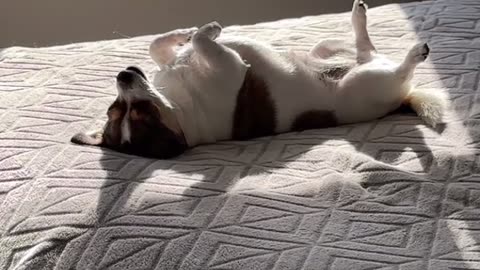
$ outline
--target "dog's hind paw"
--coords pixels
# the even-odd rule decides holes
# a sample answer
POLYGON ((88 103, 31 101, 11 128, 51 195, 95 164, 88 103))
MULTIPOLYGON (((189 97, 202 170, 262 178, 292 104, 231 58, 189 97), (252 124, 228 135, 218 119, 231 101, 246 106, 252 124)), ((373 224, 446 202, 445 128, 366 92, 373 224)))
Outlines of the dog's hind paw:
POLYGON ((358 2, 359 9, 360 8, 364 10, 367 10, 368 8, 368 7, 367 3, 361 0, 358 2))
POLYGON ((353 12, 358 14, 365 15, 368 8, 368 7, 367 3, 362 0, 355 0, 354 3, 353 8, 353 12))
POLYGON ((422 43, 415 45, 410 51, 407 57, 409 58, 409 60, 415 63, 420 63, 426 60, 430 53, 430 48, 427 43, 422 43))
POLYGON ((430 50, 430 49, 427 43, 426 42, 423 46, 422 51, 422 55, 425 59, 429 56, 430 50))

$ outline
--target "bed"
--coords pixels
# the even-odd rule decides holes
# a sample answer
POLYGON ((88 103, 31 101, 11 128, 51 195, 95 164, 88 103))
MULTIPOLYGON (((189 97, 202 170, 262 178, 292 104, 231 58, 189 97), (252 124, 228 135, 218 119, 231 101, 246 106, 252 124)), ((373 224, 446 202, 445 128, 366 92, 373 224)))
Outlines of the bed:
MULTIPOLYGON (((477 93, 480 89, 480 2, 473 0, 439 0, 397 5, 389 5, 370 9, 369 31, 378 50, 399 61, 406 53, 406 49, 420 40, 428 41, 432 50, 430 58, 417 69, 414 80, 417 88, 447 90, 452 104, 443 124, 435 129, 428 128, 413 114, 395 114, 376 121, 342 127, 285 134, 242 142, 228 142, 198 147, 173 160, 152 160, 125 155, 103 149, 73 145, 68 141, 74 133, 100 127, 105 120, 106 109, 115 96, 114 77, 119 70, 133 63, 151 71, 154 63, 148 58, 147 47, 153 36, 43 48, 11 47, 0 51, 0 269, 157 269, 254 269, 316 269, 396 269, 407 270, 480 269, 480 127, 480 100, 477 93)), ((351 40, 349 12, 293 19, 247 26, 232 26, 225 29, 224 35, 244 35, 270 42, 280 50, 288 48, 306 50, 319 40, 333 37, 351 40)))

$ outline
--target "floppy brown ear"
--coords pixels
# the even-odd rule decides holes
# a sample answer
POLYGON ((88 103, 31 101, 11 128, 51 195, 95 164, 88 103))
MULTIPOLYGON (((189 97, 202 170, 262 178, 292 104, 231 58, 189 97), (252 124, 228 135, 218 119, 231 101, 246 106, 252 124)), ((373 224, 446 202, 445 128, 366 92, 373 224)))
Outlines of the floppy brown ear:
POLYGON ((99 146, 103 144, 103 130, 99 130, 97 131, 96 131, 85 133, 82 132, 78 133, 71 138, 71 142, 74 143, 82 145, 88 145, 99 146))

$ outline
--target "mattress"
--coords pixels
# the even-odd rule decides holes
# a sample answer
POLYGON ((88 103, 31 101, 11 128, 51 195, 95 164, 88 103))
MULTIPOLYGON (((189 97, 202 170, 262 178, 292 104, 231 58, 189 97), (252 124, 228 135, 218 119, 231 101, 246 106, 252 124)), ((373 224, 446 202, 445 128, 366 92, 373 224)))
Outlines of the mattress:
MULTIPOLYGON (((72 145, 69 140, 75 133, 101 127, 106 118, 106 109, 115 97, 114 77, 119 70, 133 63, 151 71, 154 63, 148 57, 147 48, 153 36, 43 48, 11 47, 0 52, 0 269, 154 269, 159 270, 182 269, 296 269, 392 269, 411 270, 480 269, 480 96, 480 3, 476 0, 440 0, 398 5, 389 5, 370 9, 369 31, 379 51, 401 62, 409 47, 422 40, 429 42, 432 54, 416 71, 414 81, 417 88, 447 90, 452 104, 443 124, 435 129, 428 128, 413 114, 397 114, 367 123, 287 134, 241 142, 226 142, 198 147, 173 160, 155 160, 130 156, 99 148, 72 145)), ((224 35, 243 35, 272 43, 279 50, 290 48, 307 50, 320 40, 331 38, 352 39, 348 12, 284 20, 247 26, 233 26, 225 29, 224 35)))

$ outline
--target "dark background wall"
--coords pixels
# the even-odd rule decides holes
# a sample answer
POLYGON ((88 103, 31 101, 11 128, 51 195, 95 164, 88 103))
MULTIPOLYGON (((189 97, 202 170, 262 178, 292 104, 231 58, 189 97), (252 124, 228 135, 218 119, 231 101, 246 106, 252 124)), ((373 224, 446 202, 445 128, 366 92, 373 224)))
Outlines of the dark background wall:
MULTIPOLYGON (((27 46, 44 46, 77 42, 119 38, 123 35, 130 36, 159 33, 178 28, 199 25, 212 20, 217 20, 224 25, 241 24, 248 24, 285 18, 336 12, 351 10, 352 0, 240 0, 236 1, 226 0, 0 0, 0 48, 16 45, 27 46)), ((395 2, 409 2, 413 0, 368 0, 369 6, 375 6, 395 2)))

